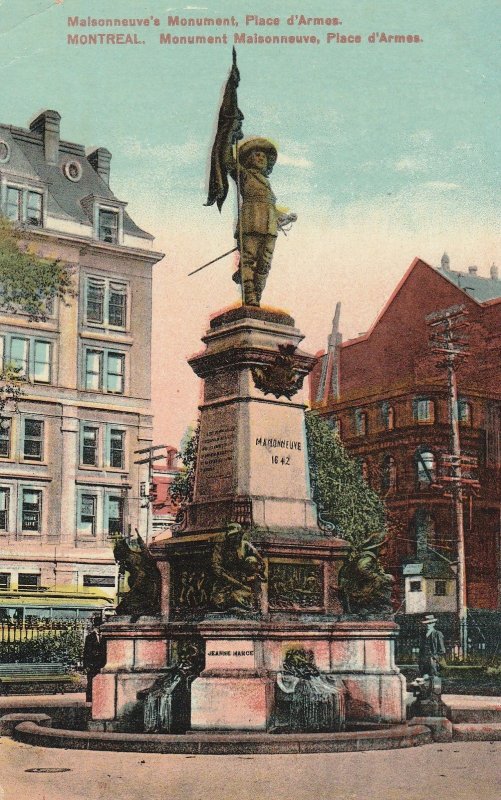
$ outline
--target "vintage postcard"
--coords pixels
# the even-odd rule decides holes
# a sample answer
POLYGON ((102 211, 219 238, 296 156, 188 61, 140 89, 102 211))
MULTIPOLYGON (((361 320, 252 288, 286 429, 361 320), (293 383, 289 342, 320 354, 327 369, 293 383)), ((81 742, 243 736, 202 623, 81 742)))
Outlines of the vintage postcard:
POLYGON ((161 0, 0 0, 0 64, 4 96, 0 135, 0 800, 163 797, 255 800, 272 795, 280 800, 498 798, 501 731, 501 300, 499 220, 499 3, 489 0, 455 2, 230 0, 175 5, 161 0))

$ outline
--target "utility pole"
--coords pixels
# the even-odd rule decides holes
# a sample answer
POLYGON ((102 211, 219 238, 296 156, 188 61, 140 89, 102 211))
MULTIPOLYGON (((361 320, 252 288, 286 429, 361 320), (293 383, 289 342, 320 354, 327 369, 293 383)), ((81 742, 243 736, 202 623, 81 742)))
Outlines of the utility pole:
POLYGON ((146 508, 146 529, 144 537, 145 541, 148 545, 151 526, 151 503, 150 499, 153 470, 153 462, 159 460, 166 459, 166 453, 154 454, 156 450, 166 450, 167 445, 158 445, 142 448, 133 452, 138 455, 144 455, 146 456, 133 462, 137 465, 148 464, 148 484, 143 493, 140 486, 139 494, 140 498, 144 498, 144 504, 140 506, 146 508))
POLYGON ((457 380, 456 370, 460 361, 469 355, 466 346, 468 342, 465 332, 469 325, 466 318, 468 312, 464 305, 458 305, 427 315, 426 320, 431 329, 430 342, 431 350, 439 356, 437 366, 445 368, 447 372, 449 417, 451 430, 451 453, 443 455, 442 464, 449 468, 449 475, 441 477, 441 482, 449 483, 456 527, 457 561, 457 574, 456 585, 460 651, 464 658, 468 651, 466 566, 465 557, 463 503, 464 497, 463 486, 478 483, 463 475, 463 466, 468 473, 476 459, 466 459, 461 456, 457 380))

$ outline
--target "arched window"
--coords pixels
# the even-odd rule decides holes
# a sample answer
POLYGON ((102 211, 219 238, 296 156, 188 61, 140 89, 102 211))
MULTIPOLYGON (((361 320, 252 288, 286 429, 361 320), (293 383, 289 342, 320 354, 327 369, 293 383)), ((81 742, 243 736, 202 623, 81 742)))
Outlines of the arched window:
POLYGON ((471 403, 459 397, 458 404, 458 419, 461 424, 465 426, 472 426, 472 408, 471 403))
POLYGON ((435 418, 435 405, 433 400, 429 398, 415 398, 413 402, 414 420, 420 424, 430 424, 434 422, 435 418))
POLYGON ((395 426, 395 415, 393 406, 389 406, 388 408, 387 417, 387 429, 389 430, 393 430, 395 426))
POLYGON ((383 401, 381 405, 381 415, 383 424, 386 430, 393 430, 395 426, 395 417, 394 408, 387 401, 383 401))
POLYGON ((416 474, 417 483, 419 488, 428 488, 436 481, 436 459, 434 453, 427 449, 418 449, 415 454, 416 474))
POLYGON ((383 458, 382 466, 381 485, 381 490, 385 493, 391 492, 396 490, 396 466, 395 459, 389 454, 383 458))
POLYGON ((356 409, 354 413, 355 433, 358 436, 366 436, 368 428, 367 419, 367 413, 360 409, 356 409))

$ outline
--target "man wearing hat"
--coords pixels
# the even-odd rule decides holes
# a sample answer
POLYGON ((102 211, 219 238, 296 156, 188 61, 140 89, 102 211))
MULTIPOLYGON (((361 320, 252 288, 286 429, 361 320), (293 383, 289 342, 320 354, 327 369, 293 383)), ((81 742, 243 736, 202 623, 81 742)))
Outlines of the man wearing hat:
POLYGON ((242 200, 236 233, 237 245, 241 253, 241 269, 234 274, 233 279, 238 283, 243 280, 243 299, 245 305, 259 306, 270 268, 278 231, 278 224, 284 215, 275 207, 276 198, 272 191, 268 177, 277 159, 277 150, 272 142, 264 138, 252 138, 242 142, 238 148, 238 169, 230 148, 228 148, 228 171, 237 183, 242 200))
POLYGON ((100 632, 100 627, 103 621, 100 614, 96 614, 92 618, 91 624, 92 626, 91 630, 85 638, 83 657, 83 666, 87 673, 86 702, 92 702, 92 683, 94 678, 106 664, 106 646, 100 632))
POLYGON ((432 614, 427 614, 421 621, 423 628, 421 635, 419 651, 419 671, 421 676, 428 676, 433 677, 438 675, 440 667, 440 659, 445 653, 445 648, 444 637, 441 631, 436 628, 437 618, 432 614))

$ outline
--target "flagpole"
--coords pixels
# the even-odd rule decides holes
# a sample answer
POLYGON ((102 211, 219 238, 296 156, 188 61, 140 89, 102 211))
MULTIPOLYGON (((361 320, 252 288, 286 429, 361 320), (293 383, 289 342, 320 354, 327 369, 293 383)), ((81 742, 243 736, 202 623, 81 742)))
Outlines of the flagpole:
POLYGON ((236 174, 237 178, 236 182, 237 186, 237 202, 238 220, 237 225, 239 249, 239 268, 241 291, 241 298, 242 306, 245 305, 244 300, 244 284, 242 266, 243 244, 241 218, 241 202, 240 179, 240 169, 239 154, 238 139, 235 143, 236 169, 236 174))

